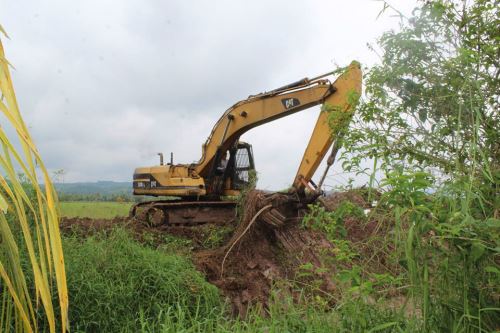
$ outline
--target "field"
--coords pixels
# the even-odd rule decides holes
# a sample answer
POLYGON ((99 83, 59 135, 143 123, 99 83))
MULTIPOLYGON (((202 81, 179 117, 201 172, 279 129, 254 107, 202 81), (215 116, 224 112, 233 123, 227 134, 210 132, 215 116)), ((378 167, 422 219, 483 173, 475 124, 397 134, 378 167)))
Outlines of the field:
POLYGON ((124 202, 111 202, 89 201, 75 201, 71 202, 61 202, 60 205, 61 216, 69 218, 78 217, 83 217, 99 219, 110 219, 116 217, 127 216, 132 205, 132 203, 124 202))

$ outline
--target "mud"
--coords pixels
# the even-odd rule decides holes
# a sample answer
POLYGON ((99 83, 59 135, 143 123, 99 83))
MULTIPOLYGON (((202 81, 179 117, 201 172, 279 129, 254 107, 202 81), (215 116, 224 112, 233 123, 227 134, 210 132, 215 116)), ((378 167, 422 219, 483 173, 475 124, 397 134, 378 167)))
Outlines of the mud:
MULTIPOLYGON (((239 224, 231 227, 234 231, 223 240, 223 245, 214 249, 207 249, 207 239, 211 231, 206 226, 192 227, 168 227, 164 225, 152 228, 127 218, 117 218, 109 220, 96 220, 87 218, 63 219, 61 223, 61 230, 65 233, 76 233, 84 238, 97 232, 107 232, 119 225, 127 228, 138 241, 157 239, 159 243, 163 240, 166 233, 191 240, 193 260, 197 268, 205 274, 208 281, 217 286, 232 306, 233 315, 244 316, 250 305, 260 304, 262 309, 266 310, 273 285, 280 284, 280 288, 289 288, 290 295, 294 296, 294 286, 286 282, 305 280, 297 275, 305 265, 310 268, 312 278, 319 286, 318 291, 327 294, 334 294, 335 286, 330 278, 336 269, 323 262, 323 254, 332 253, 333 245, 319 232, 303 228, 300 224, 303 216, 306 212, 306 207, 295 207, 289 204, 289 198, 277 196, 270 198, 268 194, 258 191, 248 193, 243 210, 245 213, 239 224), (257 213, 271 202, 280 209, 274 212, 270 209, 264 210, 256 217, 257 213), (272 213, 270 219, 266 213, 272 213)), ((344 222, 348 239, 361 244, 380 229, 375 220, 362 223, 354 218, 347 218, 344 222)), ((360 193, 348 192, 325 197, 323 201, 328 210, 335 210, 341 202, 348 200, 361 207, 371 207, 360 193)), ((372 248, 360 248, 370 256, 372 248)))

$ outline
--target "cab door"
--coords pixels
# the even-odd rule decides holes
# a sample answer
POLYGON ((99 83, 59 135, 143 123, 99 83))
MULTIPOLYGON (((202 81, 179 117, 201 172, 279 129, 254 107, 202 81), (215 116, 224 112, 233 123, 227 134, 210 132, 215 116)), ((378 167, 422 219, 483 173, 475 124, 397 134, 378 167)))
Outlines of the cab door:
POLYGON ((234 158, 234 171, 232 175, 232 179, 233 189, 240 190, 249 185, 251 180, 250 178, 255 168, 253 156, 252 147, 249 143, 239 142, 236 147, 232 154, 231 158, 234 158))

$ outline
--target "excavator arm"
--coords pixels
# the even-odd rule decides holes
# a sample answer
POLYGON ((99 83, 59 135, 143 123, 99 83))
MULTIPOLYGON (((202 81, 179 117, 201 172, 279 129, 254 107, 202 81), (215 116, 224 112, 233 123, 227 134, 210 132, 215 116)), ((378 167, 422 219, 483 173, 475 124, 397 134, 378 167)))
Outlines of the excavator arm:
POLYGON ((296 176, 293 185, 300 192, 306 185, 310 183, 312 177, 316 171, 332 143, 337 139, 340 132, 348 125, 354 111, 353 107, 357 99, 361 93, 362 75, 359 63, 353 62, 347 69, 332 85, 335 89, 335 93, 328 95, 323 102, 324 107, 319 116, 308 144, 305 151, 296 176), (331 117, 330 112, 337 113, 331 117))
MULTIPOLYGON (((221 155, 236 143, 241 135, 255 127, 304 110, 320 104, 324 106, 319 116, 303 157, 293 184, 298 191, 303 191, 304 187, 310 183, 311 179, 339 132, 343 128, 332 128, 329 122, 330 112, 342 113, 342 119, 350 118, 352 111, 352 98, 361 94, 361 83, 362 77, 359 63, 354 62, 332 83, 324 78, 332 72, 312 79, 304 79, 297 82, 272 91, 255 95, 237 103, 227 110, 217 122, 202 149, 202 156, 200 160, 195 166, 195 172, 206 179, 210 179, 221 155)), ((344 126, 348 123, 343 121, 344 126)))

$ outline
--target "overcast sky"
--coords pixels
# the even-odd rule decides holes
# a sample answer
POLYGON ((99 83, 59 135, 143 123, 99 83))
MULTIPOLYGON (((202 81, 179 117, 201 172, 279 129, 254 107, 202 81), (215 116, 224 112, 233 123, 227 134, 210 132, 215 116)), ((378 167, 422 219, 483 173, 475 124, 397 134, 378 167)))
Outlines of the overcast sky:
MULTIPOLYGON (((399 19, 388 14, 376 19, 384 3, 370 0, 261 1, 101 0, 72 1, 64 0, 28 0, 24 1, 2 1, 0 5, 0 22, 12 39, 4 40, 7 57, 16 69, 12 73, 21 110, 49 170, 65 169, 65 182, 108 180, 130 181, 135 167, 158 164, 157 152, 174 152, 175 163, 190 163, 200 159, 201 148, 215 122, 228 107, 249 95, 275 88, 307 76, 311 77, 334 69, 336 65, 345 66, 355 59, 366 65, 376 63, 378 57, 366 47, 385 31, 399 26, 399 19)), ((259 188, 273 190, 285 188, 292 182, 319 111, 318 106, 252 130, 241 138, 252 144, 259 176, 259 188)), ((389 2, 405 14, 410 13, 416 1, 394 0, 389 2)), ((347 181, 337 167, 329 173, 328 184, 335 185, 347 181)))

